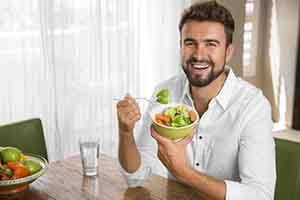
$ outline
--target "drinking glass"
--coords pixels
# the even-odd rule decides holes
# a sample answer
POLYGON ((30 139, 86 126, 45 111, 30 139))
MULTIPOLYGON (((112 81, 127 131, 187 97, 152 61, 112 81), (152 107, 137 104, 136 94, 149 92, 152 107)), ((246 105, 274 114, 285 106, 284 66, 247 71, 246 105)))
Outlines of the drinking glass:
POLYGON ((99 167, 99 155, 100 147, 99 138, 94 136, 87 136, 83 137, 80 137, 79 141, 80 153, 82 165, 83 173, 86 176, 94 176, 98 175, 99 167))

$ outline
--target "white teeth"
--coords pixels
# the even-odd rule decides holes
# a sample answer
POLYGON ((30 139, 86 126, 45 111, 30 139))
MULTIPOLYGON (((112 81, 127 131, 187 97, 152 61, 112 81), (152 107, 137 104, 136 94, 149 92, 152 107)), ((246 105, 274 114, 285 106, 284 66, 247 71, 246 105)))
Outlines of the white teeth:
POLYGON ((209 67, 209 65, 208 64, 204 65, 197 64, 193 64, 193 67, 199 69, 204 69, 209 67))

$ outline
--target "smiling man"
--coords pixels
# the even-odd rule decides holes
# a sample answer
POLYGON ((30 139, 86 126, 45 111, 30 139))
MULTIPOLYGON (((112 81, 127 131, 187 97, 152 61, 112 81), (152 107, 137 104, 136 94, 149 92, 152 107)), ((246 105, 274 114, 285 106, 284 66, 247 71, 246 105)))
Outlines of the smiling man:
POLYGON ((190 21, 185 24, 181 29, 182 35, 181 33, 182 57, 183 69, 187 76, 192 86, 201 87, 207 86, 221 75, 225 76, 225 63, 227 63, 231 57, 233 51, 233 47, 230 41, 226 42, 225 37, 224 27, 222 24, 215 22, 204 22, 190 21))
POLYGON ((140 111, 138 105, 132 97, 128 96, 119 102, 117 106, 119 126, 119 159, 123 173, 131 187, 140 186, 147 177, 164 165, 169 172, 171 177, 192 187, 205 199, 236 200, 273 200, 276 179, 275 158, 275 146, 271 133, 272 125, 270 105, 260 90, 239 78, 235 76, 231 68, 226 65, 230 60, 234 51, 234 47, 232 43, 232 37, 234 30, 234 21, 229 11, 214 1, 193 5, 184 11, 179 25, 182 68, 184 72, 158 85, 154 93, 164 88, 168 88, 170 92, 170 100, 183 103, 194 107, 200 115, 199 126, 187 137, 177 142, 161 137, 151 127, 151 120, 147 114, 143 121, 143 125, 140 130, 140 137, 135 140, 133 131, 136 123, 140 118, 140 111))

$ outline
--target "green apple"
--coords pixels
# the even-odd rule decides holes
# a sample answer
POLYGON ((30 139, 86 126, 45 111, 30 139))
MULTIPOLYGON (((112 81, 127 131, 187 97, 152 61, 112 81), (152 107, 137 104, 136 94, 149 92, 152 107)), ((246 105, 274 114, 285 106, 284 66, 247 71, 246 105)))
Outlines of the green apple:
POLYGON ((6 148, 2 148, 0 152, 0 156, 3 164, 4 163, 5 164, 9 162, 16 162, 20 161, 22 156, 22 152, 18 149, 14 147, 4 147, 6 148))
POLYGON ((24 166, 28 169, 30 175, 31 175, 39 171, 40 171, 41 167, 40 164, 32 160, 24 160, 23 162, 24 166))

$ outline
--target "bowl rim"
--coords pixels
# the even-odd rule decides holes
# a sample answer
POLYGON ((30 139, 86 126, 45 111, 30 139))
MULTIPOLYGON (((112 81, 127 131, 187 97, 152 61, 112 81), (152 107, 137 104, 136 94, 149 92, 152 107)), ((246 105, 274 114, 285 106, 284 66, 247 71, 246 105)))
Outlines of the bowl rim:
POLYGON ((161 106, 165 108, 172 107, 180 105, 186 106, 189 110, 190 112, 191 110, 194 111, 196 114, 196 120, 192 123, 186 126, 180 127, 172 127, 157 123, 155 119, 154 118, 155 114, 156 114, 158 113, 154 113, 154 116, 152 112, 151 112, 150 116, 153 122, 154 123, 158 126, 165 128, 177 130, 188 128, 192 126, 193 126, 198 123, 199 119, 199 115, 198 113, 193 107, 186 104, 180 103, 170 102, 172 103, 167 104, 163 104, 165 105, 161 106))
POLYGON ((22 178, 10 180, 0 180, 0 187, 4 187, 16 185, 29 183, 33 181, 41 176, 47 171, 49 164, 47 160, 41 156, 35 154, 29 153, 27 153, 23 155, 25 156, 29 159, 33 160, 37 162, 42 166, 41 170, 33 174, 22 178))

